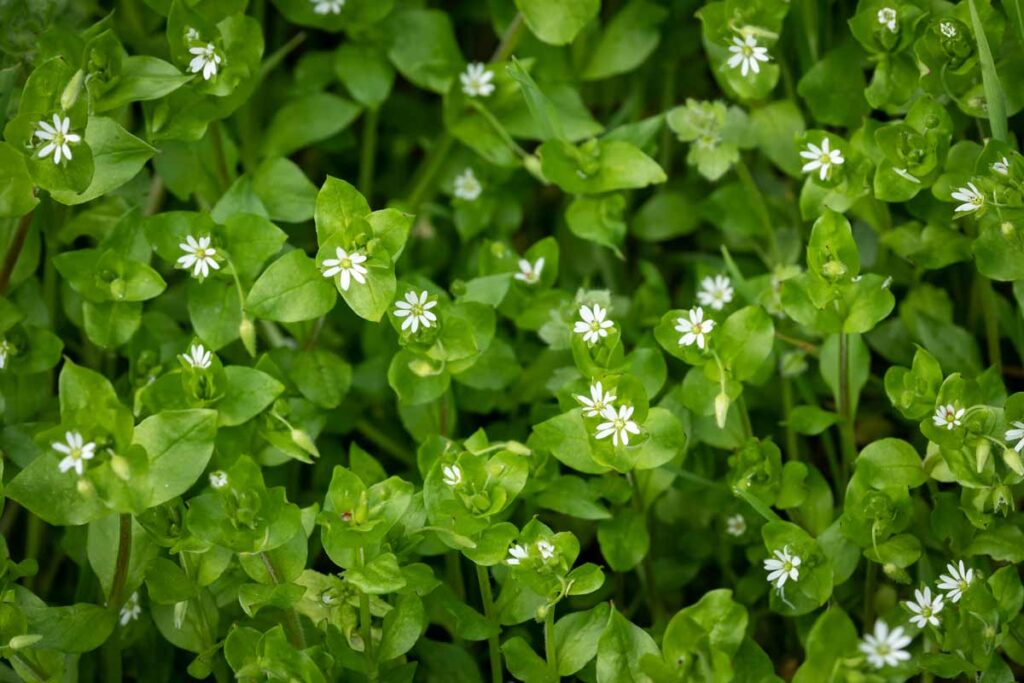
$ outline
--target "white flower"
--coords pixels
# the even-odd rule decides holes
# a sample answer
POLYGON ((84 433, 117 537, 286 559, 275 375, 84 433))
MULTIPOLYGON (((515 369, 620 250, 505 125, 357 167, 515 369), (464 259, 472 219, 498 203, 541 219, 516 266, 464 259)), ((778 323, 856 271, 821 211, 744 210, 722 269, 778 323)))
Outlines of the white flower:
POLYGON ((321 604, 329 606, 337 603, 337 599, 332 592, 328 589, 321 593, 320 598, 321 604))
POLYGON ((727 518, 726 525, 726 530, 729 535, 736 537, 742 536, 746 532, 747 526, 745 519, 742 514, 736 514, 727 518))
POLYGON ((933 416, 933 424, 938 427, 946 427, 948 431, 962 425, 961 421, 965 413, 965 409, 961 408, 957 409, 952 403, 937 407, 933 416))
POLYGON ((624 446, 629 444, 629 434, 640 435, 640 429, 631 418, 635 407, 622 405, 616 414, 614 406, 607 406, 600 415, 607 421, 597 425, 595 438, 599 440, 612 435, 613 446, 618 446, 620 442, 624 446))
POLYGON ((1001 160, 993 163, 991 167, 993 171, 1000 174, 1004 176, 1008 176, 1009 172, 1009 160, 1005 156, 1001 158, 1001 160))
POLYGON ((479 198, 482 192, 482 186, 471 168, 466 168, 464 172, 456 177, 454 181, 454 193, 457 198, 466 201, 474 201, 479 198))
POLYGON ((767 581, 774 584, 777 589, 781 589, 788 580, 797 581, 799 577, 799 567, 801 563, 801 557, 790 554, 788 545, 781 550, 774 550, 774 557, 764 560, 764 569, 768 572, 767 581))
POLYGON ((418 295, 412 291, 407 291, 404 296, 405 300, 396 302, 395 317, 406 318, 400 327, 402 331, 409 329, 415 334, 421 325, 424 329, 431 327, 433 323, 437 321, 437 316, 429 310, 437 305, 437 300, 428 301, 429 293, 425 289, 418 295))
POLYGON ((323 276, 330 278, 338 274, 340 285, 343 291, 348 291, 352 279, 361 285, 366 283, 365 276, 368 271, 362 264, 367 260, 366 256, 356 250, 351 253, 340 247, 336 247, 336 258, 323 260, 323 276))
POLYGON ((958 35, 958 31, 956 27, 953 23, 946 21, 941 22, 939 27, 942 34, 948 38, 953 38, 958 35))
POLYGON ((555 546, 546 540, 541 540, 536 543, 537 548, 543 560, 551 559, 555 554, 555 546))
POLYGON ((462 479, 462 473, 458 465, 453 464, 451 465, 442 465, 443 481, 448 487, 454 487, 461 483, 462 479))
POLYGON ((345 4, 345 0, 309 0, 313 5, 313 9, 315 13, 320 15, 335 14, 340 14, 341 11, 345 4))
POLYGON ((952 198, 963 203, 954 210, 958 213, 967 213, 975 211, 981 208, 984 204, 984 196, 972 182, 968 182, 967 186, 961 187, 951 194, 952 198))
POLYGON ((189 48, 189 53, 193 55, 189 65, 189 70, 193 73, 199 74, 201 71, 205 80, 209 80, 217 74, 218 67, 222 61, 222 57, 217 53, 213 43, 208 43, 204 46, 197 46, 189 48))
POLYGON ((529 554, 528 548, 522 545, 516 544, 509 549, 509 556, 506 560, 507 565, 519 565, 521 561, 527 559, 529 554))
POLYGON ((584 415, 588 417, 596 417, 602 413, 607 407, 610 407, 617 397, 609 392, 605 392, 603 388, 602 383, 599 381, 591 385, 590 390, 591 396, 588 398, 582 395, 575 395, 574 398, 584 406, 583 411, 584 415))
POLYGON ((72 469, 81 477, 84 472, 84 461, 94 459, 96 445, 92 442, 85 443, 82 435, 78 432, 67 431, 65 435, 65 443, 56 442, 51 444, 51 448, 66 455, 60 462, 58 466, 61 474, 72 469))
POLYGON ((185 39, 188 41, 200 41, 200 36, 198 30, 193 27, 187 27, 185 33, 185 39))
POLYGON ((186 269, 192 268, 192 276, 198 278, 208 277, 210 269, 218 270, 220 266, 214 257, 217 252, 211 245, 211 237, 203 236, 197 239, 193 235, 188 235, 185 242, 178 245, 186 253, 177 260, 177 266, 186 269))
POLYGON ((220 490, 227 486, 228 482, 228 477, 227 473, 221 470, 217 470, 210 473, 209 478, 210 485, 215 489, 220 490))
POLYGON ((121 609, 119 621, 121 626, 125 626, 132 621, 138 619, 141 614, 141 608, 138 591, 132 593, 128 600, 121 609))
POLYGON ((906 168, 901 168, 893 167, 893 172, 904 179, 916 184, 920 184, 922 182, 917 177, 910 174, 906 168))
POLYGON ((1018 421, 1014 421, 1012 424, 1013 428, 1006 431, 1004 437, 1007 442, 1018 441, 1014 446, 1014 450, 1019 453, 1024 449, 1024 422, 1018 421))
POLYGON ((70 118, 54 113, 52 118, 53 126, 43 120, 38 121, 38 128, 33 135, 46 143, 38 153, 38 158, 45 158, 52 155, 54 164, 59 164, 63 158, 72 160, 72 154, 69 144, 78 144, 82 138, 77 134, 70 132, 70 118))
POLYGON ((0 370, 5 369, 7 364, 8 359, 13 350, 13 346, 6 339, 0 338, 0 370))
POLYGON ((518 280, 527 284, 534 284, 538 282, 541 276, 544 267, 545 261, 544 257, 540 257, 532 264, 526 259, 519 259, 518 266, 520 271, 514 275, 514 279, 518 280))
POLYGON ((956 565, 948 562, 946 570, 948 574, 940 575, 939 579, 938 588, 946 592, 946 597, 954 603, 958 603, 962 595, 974 579, 974 570, 966 568, 962 560, 956 565))
POLYGON ((890 7, 884 7, 878 10, 877 15, 878 23, 886 27, 891 32, 895 33, 897 30, 897 14, 896 10, 890 7))
POLYGON ((830 176, 833 166, 842 165, 845 161, 839 149, 830 149, 830 142, 827 137, 822 140, 820 148, 812 143, 808 143, 806 149, 800 152, 801 157, 809 160, 802 167, 802 172, 811 172, 818 170, 820 180, 824 181, 830 176))
POLYGON ((495 91, 495 86, 492 82, 494 75, 492 71, 488 70, 484 63, 469 63, 465 72, 460 75, 460 79, 463 91, 467 96, 474 97, 482 96, 485 97, 490 96, 495 91))
POLYGON ((713 329, 715 322, 710 319, 705 320, 703 308, 698 306, 688 311, 688 318, 678 317, 674 329, 682 334, 678 343, 683 346, 690 346, 696 342, 698 348, 702 349, 706 348, 706 337, 713 329))
POLYGON ((759 62, 768 62, 770 58, 767 53, 767 48, 758 46, 756 39, 748 34, 745 38, 735 37, 731 38, 733 43, 728 49, 732 54, 727 63, 730 68, 740 67, 742 77, 746 77, 751 70, 756 74, 760 72, 759 62))
POLYGON ((874 633, 865 635, 863 641, 859 644, 858 649, 865 654, 870 665, 876 669, 880 669, 886 666, 897 666, 901 662, 909 660, 912 656, 904 649, 913 641, 910 636, 905 635, 902 627, 897 627, 890 631, 888 625, 880 619, 875 622, 874 633))
POLYGON ((915 601, 905 601, 904 605, 915 615, 909 620, 922 629, 928 624, 938 627, 940 623, 938 615, 944 607, 943 597, 937 594, 933 600, 930 587, 924 587, 923 590, 914 590, 915 601))
POLYGON ((729 278, 720 274, 713 277, 706 277, 702 280, 700 289, 697 293, 697 298, 701 305, 705 306, 709 306, 715 310, 722 310, 724 306, 732 301, 734 292, 729 278))
POLYGON ((605 319, 607 311, 598 304, 594 304, 591 308, 585 305, 580 307, 579 312, 581 320, 575 321, 574 332, 583 336, 584 342, 595 343, 601 338, 606 337, 614 326, 613 322, 605 319))
POLYGON ((207 369, 211 366, 212 360, 212 353, 201 344, 192 344, 189 349, 188 353, 179 354, 180 356, 190 367, 200 369, 207 369))

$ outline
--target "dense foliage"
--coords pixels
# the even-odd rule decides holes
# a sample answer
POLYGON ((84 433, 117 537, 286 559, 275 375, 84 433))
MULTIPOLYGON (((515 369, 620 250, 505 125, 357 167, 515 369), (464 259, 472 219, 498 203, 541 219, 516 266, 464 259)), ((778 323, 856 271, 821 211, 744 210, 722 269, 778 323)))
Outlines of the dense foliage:
POLYGON ((1024 483, 1024 368, 1024 164, 1013 128, 1024 105, 1024 3, 1020 0, 449 0, 0 0, 0 396, 3 512, 0 525, 0 681, 506 681, 896 681, 943 678, 1008 683, 1024 673, 1024 518, 1015 508, 1024 483))

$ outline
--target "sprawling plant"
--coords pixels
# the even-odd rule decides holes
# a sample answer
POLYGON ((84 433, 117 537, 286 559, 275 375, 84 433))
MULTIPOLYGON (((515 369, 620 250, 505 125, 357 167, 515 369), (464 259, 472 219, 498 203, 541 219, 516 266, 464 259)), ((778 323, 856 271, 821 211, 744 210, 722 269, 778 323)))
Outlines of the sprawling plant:
POLYGON ((0 526, 0 680, 434 681, 853 682, 953 679, 1004 682, 1024 677, 1024 519, 1015 506, 1024 489, 1024 393, 1012 393, 1024 354, 1024 167, 1011 123, 1024 106, 1024 3, 1020 0, 711 0, 452 0, 10 0, 0 3, 0 396, 3 511, 0 526))

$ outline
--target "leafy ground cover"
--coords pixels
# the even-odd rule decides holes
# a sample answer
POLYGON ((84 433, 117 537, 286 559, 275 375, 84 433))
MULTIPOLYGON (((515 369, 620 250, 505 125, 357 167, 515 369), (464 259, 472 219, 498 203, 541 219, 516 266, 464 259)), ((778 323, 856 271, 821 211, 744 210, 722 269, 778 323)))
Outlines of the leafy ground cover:
POLYGON ((1017 503, 1024 477, 1024 317, 1024 159, 1016 149, 1024 91, 1024 5, 1018 0, 713 0, 276 0, 12 1, 0 3, 0 396, 3 512, 0 521, 0 681, 558 681, 1013 681, 1024 676, 1024 533, 1017 503))

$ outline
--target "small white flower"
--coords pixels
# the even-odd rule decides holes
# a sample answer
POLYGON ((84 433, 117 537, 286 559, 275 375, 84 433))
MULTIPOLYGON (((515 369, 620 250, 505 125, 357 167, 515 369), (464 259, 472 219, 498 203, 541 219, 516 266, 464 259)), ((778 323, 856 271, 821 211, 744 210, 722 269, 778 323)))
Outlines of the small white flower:
POLYGON ((401 326, 402 331, 409 329, 415 334, 420 326, 425 329, 430 328, 437 319, 436 315, 429 310, 437 305, 437 300, 428 301, 429 293, 425 289, 418 295, 412 291, 407 291, 404 296, 405 300, 396 302, 395 317, 406 318, 401 326))
POLYGON ((462 472, 458 465, 453 464, 451 465, 442 465, 443 481, 448 487, 454 487, 460 484, 462 480, 462 472))
POLYGON ((345 4, 345 0, 309 0, 313 5, 313 9, 315 13, 320 15, 335 14, 340 14, 341 11, 345 4))
POLYGON ((546 540, 541 540, 536 543, 537 548, 543 560, 551 559, 555 554, 555 546, 546 540))
POLYGON ((1011 423, 1014 428, 1006 430, 1004 437, 1007 442, 1018 441, 1014 446, 1014 450, 1019 453, 1024 449, 1024 422, 1019 421, 1015 421, 1011 423))
POLYGON ((200 34, 196 28, 192 27, 187 27, 185 33, 185 39, 188 41, 200 41, 200 34))
POLYGON ((993 171, 1000 174, 1004 176, 1008 176, 1009 172, 1009 168, 1010 162, 1005 156, 1000 159, 1002 160, 993 163, 991 167, 993 171))
POLYGON ((958 409, 952 403, 937 407, 933 416, 933 424, 938 427, 946 427, 948 431, 957 427, 961 426, 965 411, 964 407, 958 409))
POLYGON ((357 250, 350 253, 340 247, 336 247, 336 258, 324 260, 322 265, 324 269, 321 274, 328 279, 338 274, 340 285, 343 291, 348 291, 353 278, 359 284, 365 285, 366 281, 364 276, 369 271, 362 265, 368 258, 357 250))
POLYGON ((942 34, 948 38, 953 38, 958 35, 958 31, 956 27, 953 23, 946 21, 941 22, 939 27, 942 34))
POLYGON ((495 85, 491 82, 494 76, 493 72, 487 69, 485 64, 481 63, 469 63, 465 72, 460 75, 460 79, 463 91, 467 96, 474 97, 482 96, 485 97, 490 96, 495 91, 495 85))
POLYGON ((121 609, 119 621, 121 626, 125 626, 132 621, 139 618, 142 612, 137 590, 130 597, 121 609))
POLYGON ((901 168, 893 167, 893 172, 904 179, 916 184, 920 184, 921 180, 909 173, 906 168, 901 168))
POLYGON ((842 165, 845 161, 839 149, 830 149, 830 142, 827 137, 822 140, 820 148, 812 143, 808 143, 806 149, 800 152, 801 157, 809 160, 802 167, 802 172, 811 172, 818 170, 820 180, 824 181, 830 176, 833 166, 842 165))
POLYGON ((747 526, 746 521, 742 514, 736 514, 727 518, 726 525, 726 530, 729 535, 736 537, 740 537, 746 532, 747 526))
POLYGON ((937 587, 941 590, 946 591, 946 597, 954 603, 958 603, 963 593, 974 580, 974 573, 973 569, 966 568, 962 559, 958 564, 948 563, 946 568, 947 574, 940 575, 937 587))
POLYGON ((540 257, 532 264, 526 259, 519 259, 518 266, 520 271, 514 275, 514 279, 518 280, 527 284, 534 284, 539 281, 544 267, 545 261, 544 257, 540 257))
POLYGON ((790 554, 788 545, 781 550, 777 550, 773 552, 774 557, 763 561, 764 569, 768 572, 767 581, 774 584, 776 589, 781 589, 788 580, 797 581, 799 577, 799 567, 801 563, 801 557, 790 554))
POLYGON ((333 593, 329 590, 325 590, 320 596, 320 600, 323 605, 330 606, 336 604, 337 599, 333 593))
POLYGON ((610 407, 617 397, 609 392, 605 392, 603 388, 602 383, 599 381, 591 385, 590 390, 591 396, 588 398, 582 395, 575 395, 574 398, 583 405, 583 414, 588 417, 596 417, 602 413, 607 407, 610 407))
POLYGON ((736 36, 732 38, 733 44, 728 49, 732 54, 727 63, 730 68, 740 68, 742 76, 746 77, 750 71, 756 74, 760 72, 760 62, 768 62, 770 58, 765 47, 760 47, 753 35, 747 34, 744 39, 736 36))
POLYGON ((516 544, 509 548, 509 556, 506 560, 507 565, 519 565, 521 561, 527 559, 529 555, 528 548, 522 545, 516 544))
POLYGON ((591 308, 585 305, 580 307, 579 312, 581 320, 575 321, 574 332, 583 336, 584 341, 595 344, 601 338, 606 337, 614 326, 613 322, 605 319, 607 311, 598 304, 594 304, 591 308))
POLYGON ((951 194, 952 198, 963 203, 954 209, 958 213, 967 213, 975 211, 983 207, 985 201, 984 196, 972 182, 968 182, 967 186, 961 187, 951 194))
POLYGON ((898 27, 897 22, 897 13, 895 9, 890 7, 884 7, 878 10, 877 15, 878 23, 886 27, 891 32, 895 33, 898 27))
POLYGON ((726 305, 732 301, 734 292, 729 278, 720 274, 713 277, 706 277, 702 280, 700 289, 697 293, 697 298, 701 305, 705 306, 709 306, 715 310, 722 310, 726 305))
POLYGON ((189 69, 191 73, 198 73, 202 72, 204 80, 209 80, 217 74, 218 68, 222 62, 222 58, 217 52, 213 43, 208 43, 204 46, 197 46, 189 48, 189 53, 193 55, 189 65, 189 69))
POLYGON ((77 134, 70 132, 70 118, 54 113, 52 117, 53 125, 43 120, 39 120, 37 129, 33 135, 46 143, 38 153, 38 158, 45 158, 52 155, 54 164, 59 164, 63 158, 71 160, 72 154, 69 144, 78 144, 82 138, 77 134))
POLYGON ((635 407, 622 405, 616 414, 614 406, 607 406, 600 416, 607 421, 597 425, 595 438, 599 440, 612 436, 614 446, 621 444, 625 447, 629 442, 629 434, 640 435, 640 429, 631 418, 635 407))
POLYGON ((0 370, 5 369, 8 361, 8 359, 13 350, 13 346, 5 338, 0 338, 0 370))
POLYGON ((51 444, 51 448, 66 456, 58 463, 59 472, 63 473, 73 469, 81 477, 84 472, 84 461, 94 459, 96 444, 92 442, 86 443, 79 432, 68 431, 65 435, 65 443, 57 442, 51 444))
POLYGON ((874 634, 866 634, 862 642, 858 645, 858 649, 865 654, 870 665, 876 669, 880 669, 886 666, 898 666, 901 662, 909 660, 911 656, 905 649, 913 639, 905 634, 902 627, 896 627, 890 631, 888 625, 880 619, 875 622, 874 634))
POLYGON ((180 354, 180 358, 192 368, 203 369, 207 369, 211 366, 212 360, 212 353, 201 344, 192 344, 189 349, 188 353, 180 354))
POLYGON ((889 289, 893 281, 893 276, 887 276, 883 281, 880 288, 884 290, 889 289))
POLYGON ((479 198, 482 192, 482 186, 471 168, 466 168, 464 172, 456 177, 454 181, 454 195, 459 199, 466 201, 474 201, 479 198))
POLYGON ((177 260, 177 266, 186 269, 191 268, 193 277, 204 278, 209 275, 210 269, 219 270, 219 264, 215 258, 217 251, 211 245, 211 238, 207 236, 202 236, 197 239, 193 235, 188 235, 185 242, 178 245, 186 253, 177 260))
POLYGON ((683 346, 689 346, 696 343, 699 349, 706 349, 706 336, 710 334, 715 324, 714 320, 704 318, 703 308, 698 306, 688 311, 688 318, 678 317, 674 329, 682 334, 678 343, 683 346))
POLYGON ((937 595, 933 598, 929 587, 924 587, 923 590, 914 590, 915 601, 905 601, 904 605, 915 615, 909 620, 923 630, 927 624, 938 627, 940 623, 938 615, 944 607, 943 596, 937 595))
POLYGON ((209 478, 210 485, 215 489, 220 490, 227 486, 228 482, 228 477, 227 473, 221 470, 217 470, 210 473, 209 478))

